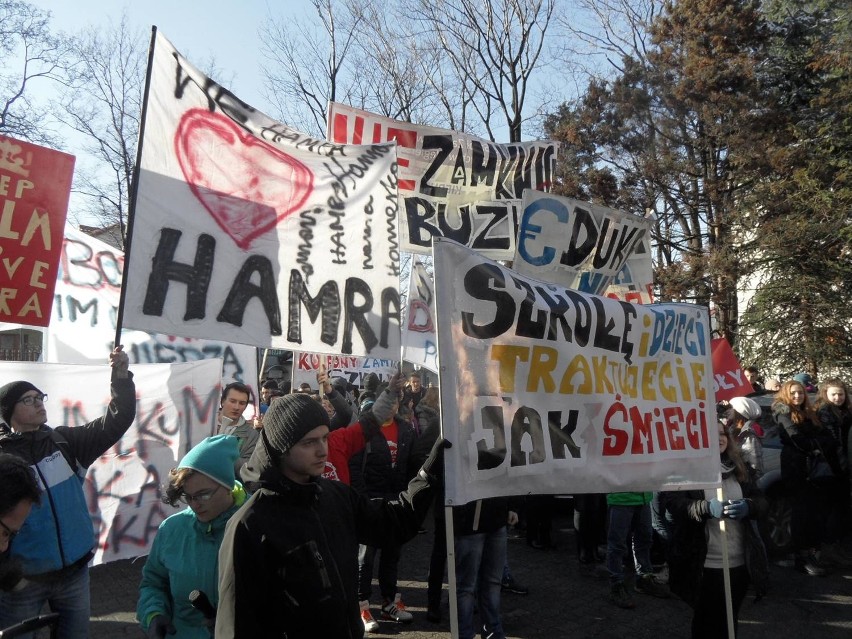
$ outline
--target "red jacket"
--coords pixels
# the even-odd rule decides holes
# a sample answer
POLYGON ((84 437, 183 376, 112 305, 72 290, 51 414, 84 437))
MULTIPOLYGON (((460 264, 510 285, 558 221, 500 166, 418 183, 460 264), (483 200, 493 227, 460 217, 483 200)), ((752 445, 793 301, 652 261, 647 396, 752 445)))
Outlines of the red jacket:
POLYGON ((346 427, 335 429, 329 433, 328 442, 328 455, 325 470, 322 476, 327 479, 335 480, 350 485, 349 458, 365 448, 365 435, 360 421, 346 427))

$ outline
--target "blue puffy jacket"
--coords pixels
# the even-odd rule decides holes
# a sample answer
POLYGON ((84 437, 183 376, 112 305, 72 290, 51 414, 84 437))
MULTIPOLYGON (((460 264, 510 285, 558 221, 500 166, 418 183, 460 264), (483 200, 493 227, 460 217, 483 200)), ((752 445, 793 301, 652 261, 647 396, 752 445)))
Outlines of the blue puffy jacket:
POLYGON ((20 560, 26 577, 42 576, 87 562, 91 556, 95 541, 92 522, 82 486, 88 466, 120 440, 135 419, 136 407, 135 385, 130 374, 129 378, 113 379, 111 383, 112 398, 105 415, 82 426, 74 427, 61 426, 53 429, 45 425, 34 431, 18 433, 5 424, 0 424, 0 452, 16 455, 32 465, 43 493, 39 504, 34 506, 19 534, 13 542, 9 552, 20 560))

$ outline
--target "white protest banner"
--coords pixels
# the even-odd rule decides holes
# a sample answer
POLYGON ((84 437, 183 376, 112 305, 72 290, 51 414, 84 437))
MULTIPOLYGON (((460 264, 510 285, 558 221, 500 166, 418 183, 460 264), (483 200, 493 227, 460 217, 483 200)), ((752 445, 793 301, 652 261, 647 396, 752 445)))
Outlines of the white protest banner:
POLYGON ((431 276, 416 255, 412 262, 409 284, 408 305, 405 326, 403 331, 402 358, 410 363, 421 366, 436 373, 438 373, 437 338, 434 320, 434 287, 431 276))
MULTIPOLYGON (((72 364, 101 364, 107 361, 115 336, 116 320, 124 262, 123 252, 66 224, 57 278, 51 322, 46 331, 45 361, 72 364)), ((255 387, 257 370, 257 349, 245 345, 124 330, 121 339, 131 363, 173 363, 218 358, 223 361, 223 377, 226 381, 240 381, 255 387)))
POLYGON ((552 181, 558 145, 551 141, 498 144, 467 134, 445 129, 411 124, 333 102, 329 106, 327 139, 336 143, 376 143, 395 140, 397 144, 400 210, 400 232, 402 251, 429 255, 432 237, 448 237, 494 259, 512 259, 514 254, 518 212, 524 191, 528 189, 548 190, 552 181))
POLYGON ((709 313, 702 307, 676 304, 652 306, 634 305, 526 278, 449 240, 434 241, 435 283, 441 366, 441 414, 454 416, 443 421, 445 437, 454 444, 447 452, 446 503, 460 504, 486 497, 532 493, 599 493, 627 490, 658 490, 662 487, 711 487, 720 482, 709 342, 709 313))
POLYGON ((617 210, 569 198, 529 190, 524 192, 524 204, 519 223, 519 231, 513 267, 519 273, 566 287, 601 296, 616 275, 620 272, 637 245, 650 233, 652 221, 643 217, 626 214, 617 210))
POLYGON ((366 357, 340 356, 333 356, 314 353, 295 352, 291 375, 292 387, 295 391, 301 383, 308 383, 313 389, 318 390, 316 375, 323 364, 330 378, 342 377, 354 386, 359 388, 363 387, 364 379, 368 374, 373 373, 377 375, 380 381, 387 382, 396 371, 399 363, 397 360, 366 357))
POLYGON ((613 281, 607 288, 604 294, 608 297, 632 303, 643 304, 650 304, 654 302, 653 285, 654 278, 650 239, 650 234, 646 233, 613 281))
POLYGON ((125 326, 166 334, 205 338, 265 347, 373 357, 398 356, 400 344, 399 262, 395 145, 341 146, 310 138, 253 109, 189 64, 161 34, 156 32, 141 148, 140 174, 134 214, 124 316, 125 326))
MULTIPOLYGON (((168 471, 200 440, 213 434, 221 385, 222 360, 212 359, 199 362, 177 364, 131 365, 136 386, 137 408, 136 419, 122 439, 89 467, 84 486, 96 536, 95 564, 146 555, 161 521, 178 510, 160 502, 160 486, 167 482, 168 471)), ((79 426, 104 415, 110 399, 109 382, 111 373, 109 366, 94 366, 0 362, 0 376, 7 380, 23 379, 31 382, 49 396, 46 402, 48 426, 79 426)))

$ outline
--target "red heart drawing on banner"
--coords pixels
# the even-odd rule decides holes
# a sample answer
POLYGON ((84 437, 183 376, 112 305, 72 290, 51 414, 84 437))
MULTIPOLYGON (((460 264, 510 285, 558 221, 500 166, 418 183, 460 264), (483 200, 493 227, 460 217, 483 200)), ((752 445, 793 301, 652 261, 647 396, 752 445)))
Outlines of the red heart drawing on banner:
POLYGON ((174 144, 179 163, 190 189, 221 228, 243 249, 248 249, 252 240, 276 226, 278 222, 302 207, 313 189, 313 174, 303 163, 284 152, 246 132, 224 115, 197 108, 184 113, 178 127, 174 144))

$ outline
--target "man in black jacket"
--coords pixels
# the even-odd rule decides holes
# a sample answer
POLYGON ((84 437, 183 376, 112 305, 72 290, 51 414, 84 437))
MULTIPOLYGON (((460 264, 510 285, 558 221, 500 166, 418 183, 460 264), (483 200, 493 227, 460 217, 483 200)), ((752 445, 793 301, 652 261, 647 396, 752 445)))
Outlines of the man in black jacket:
POLYGON ((43 493, 40 503, 34 507, 11 546, 11 556, 21 563, 24 580, 11 592, 0 593, 0 628, 10 626, 38 614, 45 602, 60 615, 58 635, 64 639, 86 639, 89 635, 90 598, 88 568, 95 541, 93 528, 83 489, 86 468, 118 441, 132 424, 136 410, 136 394, 127 356, 119 346, 110 353, 112 398, 105 415, 83 426, 52 428, 46 425, 45 394, 28 381, 14 381, 0 388, 0 413, 6 423, 0 426, 0 451, 18 456, 35 469, 43 493))
MULTIPOLYGON (((249 481, 256 481, 260 488, 229 522, 219 554, 219 606, 216 623, 216 637, 222 639, 258 637, 357 639, 363 636, 357 593, 357 555, 359 542, 376 546, 402 542, 414 536, 433 497, 432 485, 440 481, 444 442, 439 440, 420 472, 397 499, 372 502, 345 485, 321 478, 327 456, 328 416, 320 404, 304 395, 291 395, 275 400, 265 415, 262 436, 246 469, 249 481)), ((391 381, 392 393, 398 393, 399 378, 391 381)))

